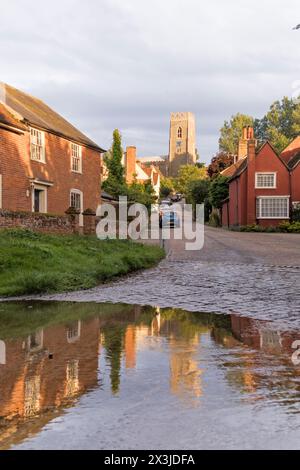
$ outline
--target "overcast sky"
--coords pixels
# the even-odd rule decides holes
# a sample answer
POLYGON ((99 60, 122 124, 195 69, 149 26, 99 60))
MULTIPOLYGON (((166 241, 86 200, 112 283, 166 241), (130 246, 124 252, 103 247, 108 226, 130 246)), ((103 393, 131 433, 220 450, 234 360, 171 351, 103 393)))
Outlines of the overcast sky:
POLYGON ((225 0, 54 0, 50 3, 33 0, 1 0, 0 33, 1 80, 39 97, 106 149, 110 146, 113 128, 120 128, 124 145, 137 145, 139 156, 168 154, 169 115, 173 111, 190 111, 196 113, 197 145, 202 161, 208 161, 218 148, 218 134, 224 120, 238 111, 260 117, 265 113, 272 101, 285 95, 292 96, 295 85, 300 91, 300 30, 291 30, 300 20, 300 0, 255 0, 249 1, 225 0))

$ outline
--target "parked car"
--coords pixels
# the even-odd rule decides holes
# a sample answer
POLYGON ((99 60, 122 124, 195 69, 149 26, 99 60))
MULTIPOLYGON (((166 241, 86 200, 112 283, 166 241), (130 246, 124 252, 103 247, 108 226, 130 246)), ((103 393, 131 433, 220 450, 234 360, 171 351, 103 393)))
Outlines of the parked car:
POLYGON ((176 212, 172 210, 170 210, 166 211, 160 212, 160 228, 168 228, 166 227, 175 228, 179 228, 180 226, 180 219, 177 213, 178 212, 176 212))
POLYGON ((177 193, 171 197, 172 202, 177 202, 181 201, 181 200, 183 196, 181 193, 177 193))

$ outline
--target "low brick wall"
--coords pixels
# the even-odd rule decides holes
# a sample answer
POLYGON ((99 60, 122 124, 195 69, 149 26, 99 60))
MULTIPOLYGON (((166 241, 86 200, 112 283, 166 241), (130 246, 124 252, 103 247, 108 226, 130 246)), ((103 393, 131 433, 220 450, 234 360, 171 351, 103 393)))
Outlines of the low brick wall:
POLYGON ((76 233, 76 223, 74 223, 74 216, 70 215, 59 215, 39 214, 27 212, 16 212, 5 210, 0 210, 0 229, 5 228, 13 228, 17 227, 26 228, 46 233, 65 234, 71 234, 76 233))

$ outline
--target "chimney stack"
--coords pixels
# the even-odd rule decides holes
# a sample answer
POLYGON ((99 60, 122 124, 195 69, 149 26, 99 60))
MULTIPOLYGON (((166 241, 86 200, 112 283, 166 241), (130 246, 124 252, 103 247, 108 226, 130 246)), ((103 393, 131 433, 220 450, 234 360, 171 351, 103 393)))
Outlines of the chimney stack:
POLYGON ((248 141, 254 139, 254 131, 253 127, 249 126, 247 126, 243 128, 242 137, 239 141, 238 152, 238 160, 247 156, 248 148, 248 141))
POLYGON ((254 132, 252 126, 247 129, 247 224, 251 225, 256 223, 256 202, 255 183, 256 161, 256 140, 254 137, 254 132))
POLYGON ((132 146, 128 146, 126 149, 125 167, 126 179, 127 184, 131 184, 134 180, 136 172, 136 147, 132 146))

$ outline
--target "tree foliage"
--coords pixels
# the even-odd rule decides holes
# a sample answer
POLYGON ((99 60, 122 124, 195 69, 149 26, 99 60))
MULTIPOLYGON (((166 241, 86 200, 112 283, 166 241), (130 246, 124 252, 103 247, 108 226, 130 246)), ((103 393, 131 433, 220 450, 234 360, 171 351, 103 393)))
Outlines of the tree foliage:
POLYGON ((254 120, 251 116, 239 113, 235 114, 237 115, 232 116, 229 122, 225 121, 223 126, 220 131, 219 146, 220 151, 231 154, 236 154, 238 146, 239 139, 241 138, 243 127, 248 126, 254 126, 254 120))
POLYGON ((186 195, 188 194, 190 185, 193 181, 207 178, 207 172, 206 168, 200 168, 194 165, 184 165, 179 168, 178 177, 174 181, 174 188, 179 192, 186 195))
POLYGON ((234 157, 232 154, 225 152, 218 152, 212 159, 207 171, 210 178, 214 178, 219 175, 222 171, 234 163, 234 157))
POLYGON ((207 179, 201 179, 192 181, 190 184, 188 193, 190 201, 195 204, 203 204, 208 195, 209 191, 209 187, 210 183, 209 179, 205 178, 207 179))
POLYGON ((111 149, 106 153, 104 157, 104 161, 108 171, 108 178, 104 181, 102 185, 102 189, 103 189, 113 196, 117 197, 122 194, 123 196, 126 191, 126 185, 124 173, 124 168, 122 162, 123 152, 121 142, 121 135, 118 129, 115 129, 113 133, 113 141, 111 149))
POLYGON ((174 190, 174 183, 172 178, 169 178, 165 177, 161 179, 160 192, 160 196, 161 198, 165 198, 169 196, 174 190))
POLYGON ((155 192, 150 180, 144 184, 139 183, 135 181, 130 185, 126 184, 124 167, 122 163, 123 151, 121 141, 121 135, 117 128, 113 133, 113 139, 112 148, 107 153, 104 158, 105 163, 108 171, 108 178, 102 183, 102 189, 106 191, 114 197, 127 196, 129 202, 135 202, 143 204, 149 208, 156 200, 155 192))
POLYGON ((244 126, 253 126, 255 137, 261 142, 267 140, 272 144, 279 153, 300 133, 300 100, 291 99, 285 96, 281 101, 277 100, 271 105, 268 112, 260 119, 254 119, 250 116, 239 113, 231 117, 230 121, 225 121, 223 126, 220 131, 219 146, 221 152, 232 154, 237 154, 238 142, 242 135, 242 130, 244 126))
POLYGON ((271 105, 269 110, 265 116, 261 119, 256 119, 254 125, 255 135, 260 141, 269 140, 278 152, 281 153, 290 142, 293 139, 300 133, 300 103, 297 103, 295 100, 285 97, 280 101, 276 101, 271 105))
POLYGON ((223 202, 229 195, 229 187, 228 178, 220 175, 219 176, 213 179, 210 184, 209 193, 209 200, 213 208, 221 208, 222 206, 222 200, 223 202))

